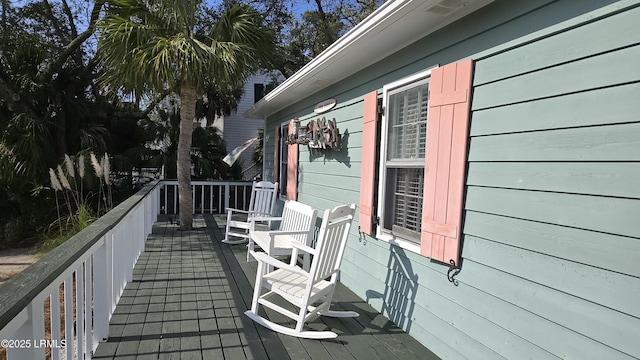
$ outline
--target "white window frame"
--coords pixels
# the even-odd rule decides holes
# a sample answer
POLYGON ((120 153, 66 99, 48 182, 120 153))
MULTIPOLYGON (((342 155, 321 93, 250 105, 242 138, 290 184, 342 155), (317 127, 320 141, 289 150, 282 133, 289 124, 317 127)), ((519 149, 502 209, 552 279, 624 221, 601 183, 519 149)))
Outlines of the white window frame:
POLYGON ((288 137, 289 131, 289 126, 290 122, 287 121, 280 124, 279 153, 279 179, 276 180, 279 182, 279 190, 280 194, 279 196, 281 200, 287 200, 287 181, 288 173, 287 169, 288 163, 288 145, 286 142, 288 137))
MULTIPOLYGON (((387 159, 388 143, 389 121, 389 99, 390 93, 404 87, 409 87, 414 84, 418 87, 420 82, 426 81, 430 81, 431 71, 438 66, 435 66, 428 69, 403 78, 383 86, 383 95, 382 102, 384 110, 382 116, 380 135, 380 149, 379 158, 380 164, 379 168, 378 201, 377 206, 379 223, 377 227, 376 237, 381 240, 389 242, 402 248, 413 252, 420 253, 420 242, 404 238, 400 235, 394 234, 389 230, 383 227, 383 220, 387 211, 393 211, 393 206, 386 207, 385 202, 387 198, 386 190, 387 180, 387 159)), ((423 169, 427 159, 423 159, 422 165, 423 169)))

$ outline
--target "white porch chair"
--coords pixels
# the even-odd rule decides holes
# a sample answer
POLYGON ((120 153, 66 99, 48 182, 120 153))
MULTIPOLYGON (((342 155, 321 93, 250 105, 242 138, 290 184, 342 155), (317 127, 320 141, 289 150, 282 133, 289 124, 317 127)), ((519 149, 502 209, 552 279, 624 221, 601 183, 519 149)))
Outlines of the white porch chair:
POLYGON ((323 331, 303 330, 304 323, 313 319, 320 315, 334 317, 357 317, 359 313, 350 311, 333 311, 329 310, 337 280, 338 273, 355 211, 355 204, 341 206, 325 211, 315 249, 303 244, 293 243, 293 253, 291 262, 286 264, 263 253, 250 252, 259 261, 251 309, 246 311, 246 315, 256 322, 272 330, 291 336, 314 339, 336 338, 337 334, 331 331, 323 331), (258 305, 262 305, 272 309, 296 321, 295 328, 286 327, 268 320, 258 314, 258 305), (297 252, 304 252, 313 255, 310 271, 306 271, 296 265, 297 252), (277 295, 300 310, 296 313, 276 304, 268 299, 277 295), (265 267, 273 267, 277 270, 265 273, 265 267), (264 288, 268 291, 261 295, 264 288))
POLYGON ((275 208, 278 187, 278 183, 272 183, 265 180, 260 182, 254 182, 252 188, 250 202, 248 210, 243 210, 232 208, 227 208, 227 220, 225 236, 221 242, 231 244, 239 244, 247 241, 249 237, 249 230, 251 221, 260 221, 264 218, 273 217, 275 208))
MULTIPOLYGON (((250 253, 255 250, 256 245, 266 252, 270 257, 285 256, 291 255, 293 249, 291 243, 299 243, 310 246, 312 242, 316 223, 317 211, 313 208, 305 204, 292 200, 287 200, 284 205, 282 217, 262 218, 260 220, 278 221, 280 223, 278 229, 266 231, 256 231, 254 226, 250 224, 247 258, 248 262, 252 260, 250 253)), ((308 269, 309 263, 309 258, 308 254, 304 254, 303 259, 304 266, 308 269)))

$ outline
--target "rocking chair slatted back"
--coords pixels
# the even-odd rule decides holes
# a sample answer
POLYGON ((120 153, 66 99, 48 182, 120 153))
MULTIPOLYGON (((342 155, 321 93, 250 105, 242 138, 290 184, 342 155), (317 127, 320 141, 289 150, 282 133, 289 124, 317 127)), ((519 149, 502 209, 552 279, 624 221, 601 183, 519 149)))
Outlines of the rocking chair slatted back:
POLYGON ((222 243, 236 244, 248 241, 251 221, 256 220, 265 219, 272 216, 275 209, 277 195, 278 183, 273 183, 266 181, 262 181, 253 183, 249 206, 247 210, 241 209, 227 208, 227 221, 224 240, 223 238, 222 243))
POLYGON ((311 213, 311 208, 304 204, 294 201, 287 201, 287 202, 283 210, 282 219, 279 230, 284 231, 292 231, 304 229, 310 229, 309 234, 303 234, 289 235, 295 240, 303 244, 309 244, 309 239, 313 239, 313 230, 315 226, 311 223, 316 221, 316 215, 311 213))
POLYGON ((319 231, 316 247, 318 253, 317 258, 312 263, 310 273, 314 275, 312 284, 324 279, 337 276, 346 245, 347 240, 355 209, 355 204, 338 207, 332 210, 325 210, 323 217, 323 222, 319 231))
POLYGON ((277 183, 272 183, 264 181, 254 183, 254 185, 251 196, 249 208, 251 212, 250 217, 267 217, 272 216, 275 208, 277 193, 277 183))

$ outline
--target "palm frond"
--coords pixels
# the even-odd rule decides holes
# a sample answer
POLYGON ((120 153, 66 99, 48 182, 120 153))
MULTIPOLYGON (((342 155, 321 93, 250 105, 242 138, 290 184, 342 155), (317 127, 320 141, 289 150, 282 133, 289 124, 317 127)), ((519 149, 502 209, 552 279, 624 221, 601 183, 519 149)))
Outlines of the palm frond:
POLYGON ((176 92, 179 86, 186 84, 202 90, 207 82, 236 83, 244 81, 268 55, 272 45, 273 36, 261 26, 262 20, 256 11, 247 6, 235 5, 227 10, 204 41, 197 39, 194 33, 196 15, 201 1, 161 0, 150 1, 116 0, 111 3, 104 19, 99 25, 99 52, 107 68, 101 79, 107 86, 125 93, 137 93, 170 89, 176 92))

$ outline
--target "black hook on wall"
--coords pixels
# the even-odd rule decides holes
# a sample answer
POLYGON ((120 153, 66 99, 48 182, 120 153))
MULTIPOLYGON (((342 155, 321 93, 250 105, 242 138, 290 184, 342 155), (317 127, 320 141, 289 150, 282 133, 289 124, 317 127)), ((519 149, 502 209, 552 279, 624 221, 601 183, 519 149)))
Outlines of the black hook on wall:
POLYGON ((461 270, 460 266, 456 264, 454 260, 450 260, 450 265, 448 270, 447 275, 448 280, 456 286, 458 286, 459 282, 455 277, 461 270))

